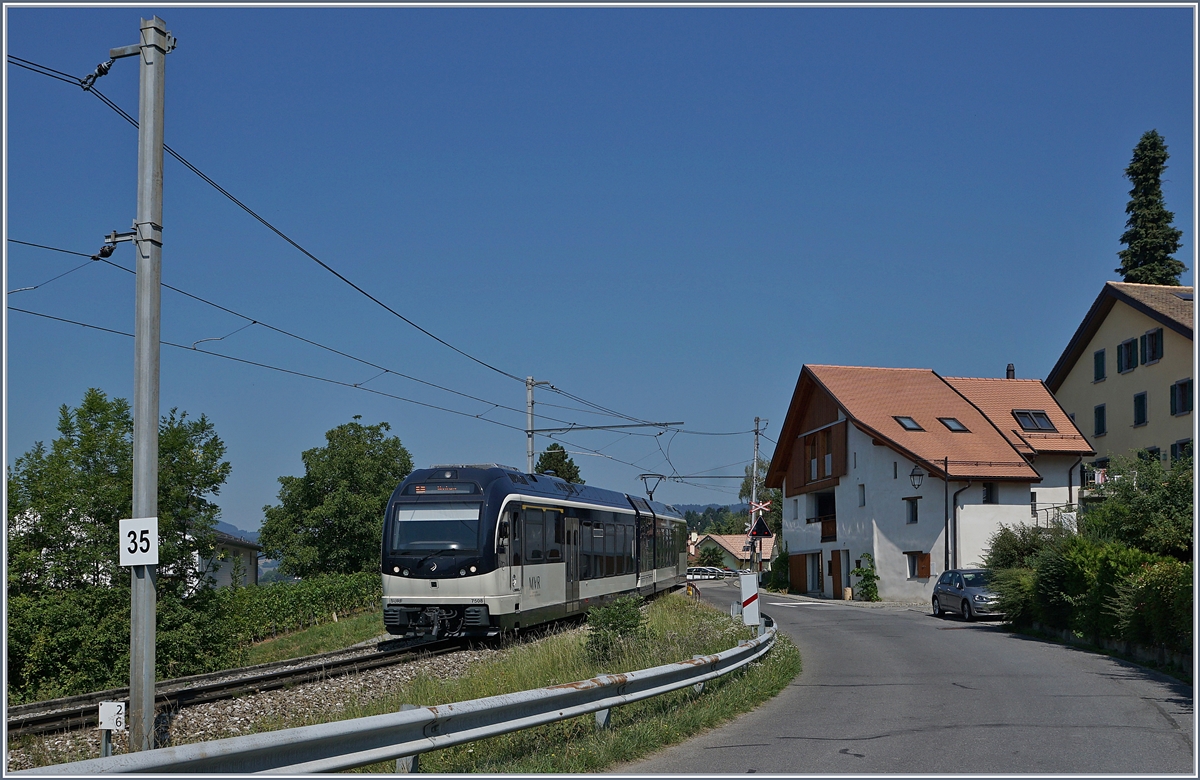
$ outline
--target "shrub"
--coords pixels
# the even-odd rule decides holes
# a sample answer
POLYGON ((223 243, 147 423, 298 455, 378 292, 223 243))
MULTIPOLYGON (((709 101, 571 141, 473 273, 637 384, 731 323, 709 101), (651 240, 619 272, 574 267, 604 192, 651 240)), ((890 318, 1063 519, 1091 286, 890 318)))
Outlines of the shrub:
POLYGON ((874 602, 880 601, 877 584, 879 579, 875 566, 872 554, 864 552, 860 556, 863 564, 849 572, 853 575, 859 577, 859 581, 857 591, 863 601, 874 602))
MULTIPOLYGON (((231 668, 244 663, 249 644, 282 632, 291 631, 331 619, 334 611, 345 615, 378 604, 381 597, 381 576, 373 571, 347 575, 329 575, 299 582, 240 588, 203 589, 185 600, 167 592, 159 592, 156 607, 156 675, 159 680, 231 668)), ((10 703, 41 700, 125 686, 129 683, 130 593, 128 585, 49 592, 39 596, 17 595, 8 600, 8 693, 10 703)))
POLYGON ((768 588, 786 593, 789 589, 790 574, 789 569, 789 555, 786 543, 777 543, 777 553, 771 565, 768 588))
POLYGON ((642 612, 643 600, 638 594, 619 598, 604 606, 591 607, 588 612, 588 631, 586 645, 589 656, 600 663, 613 660, 625 646, 642 637, 646 620, 642 612))
MULTIPOLYGON (((43 700, 129 685, 130 616, 130 589, 114 587, 50 592, 40 596, 17 596, 8 601, 8 693, 10 703, 43 700)), ((158 594, 155 638, 157 679, 163 679, 220 670, 240 665, 244 656, 244 638, 230 614, 228 592, 205 590, 184 601, 168 593, 158 594)))
POLYGON ((1128 575, 1115 586, 1115 595, 1109 603, 1120 637, 1125 640, 1167 647, 1175 652, 1191 653, 1193 645, 1193 565, 1170 559, 1161 559, 1151 563, 1143 564, 1139 570, 1128 575))
POLYGON ((1013 526, 1003 526, 990 537, 987 551, 984 556, 983 563, 986 568, 996 570, 1014 568, 1034 568, 1039 554, 1045 549, 1069 536, 1071 532, 1059 526, 1041 527, 1020 524, 1013 526))
POLYGON ((293 582, 281 582, 235 589, 230 610, 240 624, 236 627, 250 642, 259 641, 283 633, 298 630, 332 619, 332 613, 349 614, 378 604, 382 597, 382 579, 378 572, 366 571, 352 574, 329 574, 293 582))
POLYGON ((1005 621, 1015 626, 1022 627, 1029 627, 1037 617, 1035 594, 1036 572, 1029 568, 1008 568, 992 570, 989 586, 998 596, 998 609, 1003 612, 1005 621))
POLYGON ((1167 471, 1157 458, 1140 458, 1114 457, 1108 472, 1108 479, 1095 490, 1099 501, 1092 504, 1081 518, 1081 526, 1085 533, 1096 538, 1118 541, 1144 551, 1188 561, 1192 559, 1193 539, 1193 463, 1191 458, 1179 459, 1167 471))

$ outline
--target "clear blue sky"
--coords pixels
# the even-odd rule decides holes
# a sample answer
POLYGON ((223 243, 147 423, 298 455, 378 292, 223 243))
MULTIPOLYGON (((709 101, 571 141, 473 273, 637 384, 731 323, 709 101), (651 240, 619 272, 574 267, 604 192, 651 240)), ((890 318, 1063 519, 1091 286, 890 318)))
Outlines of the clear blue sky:
MULTIPOLYGON (((760 415, 775 438, 802 363, 926 367, 945 375, 1000 376, 1011 361, 1020 377, 1044 378, 1117 263, 1129 186, 1122 173, 1142 132, 1157 128, 1172 153, 1163 191, 1184 238, 1185 284, 1192 284, 1195 246, 1194 20, 1191 8, 358 9, 166 8, 7 8, 6 52, 80 77, 138 35, 139 18, 158 13, 181 42, 167 62, 166 143, 318 257, 420 326, 487 363, 640 419, 684 422, 686 431, 747 432, 760 415)), ((323 444, 323 432, 360 414, 366 424, 387 420, 421 466, 449 462, 525 463, 524 433, 471 418, 478 414, 523 430, 524 402, 524 385, 453 353, 372 303, 279 239, 169 157, 165 169, 163 282, 381 366, 487 400, 476 402, 371 369, 256 326, 201 347, 466 412, 466 417, 192 352, 163 347, 161 405, 208 415, 227 444, 233 472, 219 500, 225 521, 253 530, 277 495, 277 476, 302 473, 300 451, 323 444)), ((128 230, 136 209, 136 130, 77 88, 11 66, 7 66, 7 237, 91 254, 111 229, 128 230)), ((133 340, 7 311, 7 463, 54 433, 60 404, 77 405, 89 386, 129 399, 133 390, 133 340)), ((581 432, 565 437, 589 484, 641 493, 640 472, 739 474, 752 455, 752 436, 581 432)), ((35 290, 9 294, 7 304, 122 331, 133 329, 133 276, 95 263, 35 290)), ((164 290, 163 339, 183 344, 228 335, 245 321, 164 290)), ((4 242, 7 290, 36 285, 83 262, 81 258, 4 242)), ((734 502, 737 482, 665 483, 655 497, 674 503, 734 502)), ((122 59, 96 86, 136 115, 137 65, 122 59)), ((585 425, 627 422, 539 404, 544 415, 585 425)), ((539 388, 538 400, 581 409, 578 402, 539 388)), ((125 243, 112 258, 131 268, 133 249, 125 243)))

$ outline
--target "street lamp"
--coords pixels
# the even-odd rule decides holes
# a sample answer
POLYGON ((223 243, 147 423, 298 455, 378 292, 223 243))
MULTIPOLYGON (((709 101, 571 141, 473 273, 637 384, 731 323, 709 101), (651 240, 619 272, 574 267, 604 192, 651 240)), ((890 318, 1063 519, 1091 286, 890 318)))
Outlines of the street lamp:
POLYGON ((925 474, 918 465, 914 465, 913 469, 909 475, 910 482, 914 489, 920 489, 925 474))

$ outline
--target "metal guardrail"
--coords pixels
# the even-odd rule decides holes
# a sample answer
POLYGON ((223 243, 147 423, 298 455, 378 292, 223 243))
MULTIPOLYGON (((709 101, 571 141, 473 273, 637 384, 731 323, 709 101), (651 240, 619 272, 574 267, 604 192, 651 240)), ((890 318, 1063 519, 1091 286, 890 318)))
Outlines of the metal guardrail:
POLYGON ((588 680, 450 704, 404 710, 400 712, 55 765, 26 770, 12 774, 86 775, 108 773, 314 773, 339 771, 428 752, 596 712, 598 723, 606 720, 607 710, 691 686, 695 686, 740 668, 764 656, 775 643, 776 629, 768 617, 762 635, 721 653, 625 674, 606 675, 588 680))

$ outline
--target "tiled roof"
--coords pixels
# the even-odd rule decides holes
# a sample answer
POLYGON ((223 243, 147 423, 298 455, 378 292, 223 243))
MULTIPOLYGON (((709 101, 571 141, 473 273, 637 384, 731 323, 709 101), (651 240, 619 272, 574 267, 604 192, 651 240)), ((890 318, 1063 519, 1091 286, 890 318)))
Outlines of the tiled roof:
POLYGON ((1016 450, 985 414, 932 370, 833 366, 804 366, 806 370, 826 389, 857 427, 918 460, 932 473, 943 474, 944 459, 948 457, 950 478, 1007 479, 1040 480, 1040 476, 1016 450), (905 430, 895 416, 911 417, 922 428, 918 431, 905 430), (938 418, 955 418, 968 432, 953 432, 938 418))
POLYGON ((1166 319, 1189 330, 1194 329, 1194 303, 1191 299, 1194 294, 1194 287, 1140 284, 1120 282, 1108 282, 1109 285, 1166 319), (1181 294, 1188 296, 1184 299, 1181 294))
POLYGON ((983 411, 1004 434, 1011 445, 1023 454, 1049 453, 1080 454, 1095 454, 1088 442, 1057 402, 1042 381, 1029 379, 1009 379, 945 377, 945 381, 983 411), (1032 432, 1023 430, 1013 415, 1013 410, 1044 410, 1057 432, 1032 432))
MULTIPOLYGON (((706 538, 711 539, 736 558, 744 561, 749 559, 750 553, 742 550, 749 537, 745 534, 723 535, 717 534, 706 534, 697 541, 697 549, 706 538)), ((772 557, 774 549, 774 538, 763 538, 760 545, 760 550, 764 561, 769 561, 772 557)))
POLYGON ((1189 339, 1194 338, 1194 287, 1151 285, 1118 282, 1107 282, 1089 310, 1046 379, 1046 386, 1056 393, 1117 301, 1120 301, 1189 339))

